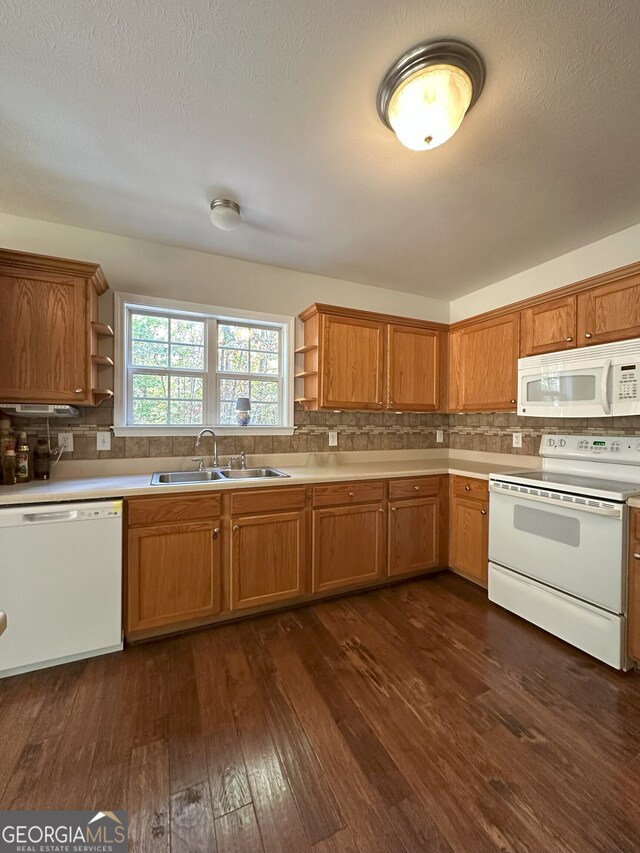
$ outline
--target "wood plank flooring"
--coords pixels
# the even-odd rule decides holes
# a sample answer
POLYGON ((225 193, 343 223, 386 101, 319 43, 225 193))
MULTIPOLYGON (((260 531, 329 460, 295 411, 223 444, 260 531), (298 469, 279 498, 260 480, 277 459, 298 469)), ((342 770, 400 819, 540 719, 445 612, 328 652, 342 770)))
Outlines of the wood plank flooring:
POLYGON ((491 604, 482 591, 448 574, 130 648, 125 652, 0 681, 0 806, 5 809, 55 808, 128 809, 131 851, 168 853, 444 853, 638 851, 640 841, 640 675, 615 672, 491 604))

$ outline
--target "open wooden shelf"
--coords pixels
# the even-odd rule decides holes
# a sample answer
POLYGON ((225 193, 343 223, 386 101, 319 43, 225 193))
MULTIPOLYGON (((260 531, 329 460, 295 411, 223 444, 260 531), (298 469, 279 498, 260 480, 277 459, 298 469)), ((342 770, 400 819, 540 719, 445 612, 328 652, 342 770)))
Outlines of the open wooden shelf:
POLYGON ((97 355, 92 355, 92 360, 94 364, 104 366, 113 366, 114 364, 113 360, 111 357, 104 355, 99 355, 95 354, 97 355))
POLYGON ((92 389, 92 395, 97 405, 105 400, 113 397, 115 393, 111 390, 107 389, 92 389))
POLYGON ((305 371, 298 373, 294 374, 294 378, 297 379, 302 379, 306 377, 313 376, 317 375, 317 371, 305 371))
POLYGON ((297 402, 303 404, 317 401, 317 397, 304 397, 302 398, 295 398, 295 402, 297 402))
POLYGON ((317 345, 309 345, 305 346, 299 347, 294 350, 295 354, 302 354, 318 349, 317 345))
POLYGON ((110 325, 97 322, 92 322, 91 324, 92 330, 96 332, 98 335, 108 337, 113 337, 114 333, 113 329, 110 325))

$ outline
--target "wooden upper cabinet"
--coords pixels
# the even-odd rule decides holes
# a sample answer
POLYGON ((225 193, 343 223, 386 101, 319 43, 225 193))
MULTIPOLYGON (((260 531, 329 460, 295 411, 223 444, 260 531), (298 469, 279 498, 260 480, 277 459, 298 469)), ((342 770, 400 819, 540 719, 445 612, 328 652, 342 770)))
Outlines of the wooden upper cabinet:
POLYGON ((570 349, 577 346, 577 298, 574 294, 566 297, 545 302, 521 311, 520 353, 522 357, 570 349))
POLYGON ((475 412, 488 411, 515 410, 517 394, 517 361, 519 353, 519 314, 514 313, 467 325, 451 333, 450 338, 450 410, 475 412))
POLYGON ((577 300, 578 308, 578 339, 580 347, 640 337, 640 274, 636 274, 623 281, 615 281, 578 294, 577 300))
POLYGON ((395 411, 435 411, 439 408, 440 398, 441 343, 443 337, 441 332, 390 323, 387 327, 387 386, 386 407, 395 411))
POLYGON ((0 250, 0 400, 8 402, 59 403, 93 405, 112 393, 99 388, 98 363, 112 364, 111 359, 98 357, 97 340, 101 334, 112 331, 98 323, 98 296, 108 288, 98 265, 3 250, 0 250))
POLYGON ((384 324, 354 317, 322 315, 321 330, 321 345, 320 406, 324 408, 341 409, 368 409, 381 410, 383 405, 384 324))

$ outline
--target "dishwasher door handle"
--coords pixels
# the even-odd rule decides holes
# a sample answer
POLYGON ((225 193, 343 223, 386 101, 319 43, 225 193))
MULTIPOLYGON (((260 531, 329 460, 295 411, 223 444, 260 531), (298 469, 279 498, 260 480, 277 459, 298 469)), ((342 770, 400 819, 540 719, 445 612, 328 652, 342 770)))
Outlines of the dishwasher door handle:
POLYGON ((38 513, 24 514, 23 516, 24 520, 30 523, 57 521, 68 521, 76 519, 79 517, 77 509, 65 511, 38 513))

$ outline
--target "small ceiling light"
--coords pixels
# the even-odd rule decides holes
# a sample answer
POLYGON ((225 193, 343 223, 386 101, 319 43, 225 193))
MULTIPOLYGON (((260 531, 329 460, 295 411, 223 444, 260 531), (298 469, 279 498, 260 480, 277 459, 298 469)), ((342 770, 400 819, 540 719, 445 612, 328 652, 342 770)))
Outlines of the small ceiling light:
POLYGON ((219 229, 225 231, 229 231, 233 230, 241 224, 240 207, 237 203, 228 199, 214 199, 210 205, 210 218, 213 225, 219 229))
POLYGON ((376 107, 383 123, 395 132, 400 142, 408 148, 418 151, 432 149, 447 141, 458 129, 465 115, 476 102, 483 88, 485 77, 484 63, 479 53, 468 44, 457 40, 444 40, 423 43, 411 49, 396 61, 387 72, 379 88, 376 107))

